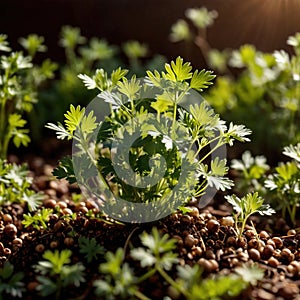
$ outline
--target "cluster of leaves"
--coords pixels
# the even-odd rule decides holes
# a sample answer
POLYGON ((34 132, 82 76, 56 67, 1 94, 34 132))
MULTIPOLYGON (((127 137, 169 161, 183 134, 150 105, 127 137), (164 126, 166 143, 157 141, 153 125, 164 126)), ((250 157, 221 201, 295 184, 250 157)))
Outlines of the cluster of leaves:
POLYGON ((67 249, 60 251, 56 250, 52 253, 49 249, 42 255, 45 260, 37 262, 39 263, 34 266, 35 272, 38 274, 36 278, 39 284, 37 285, 36 289, 42 297, 44 297, 55 294, 55 299, 60 299, 63 297, 63 293, 66 292, 66 288, 72 286, 79 287, 81 283, 85 282, 84 273, 85 267, 80 263, 70 265, 72 252, 67 249))
POLYGON ((26 228, 31 226, 39 231, 42 226, 43 229, 47 229, 47 223, 49 220, 50 216, 53 212, 53 210, 49 208, 42 208, 41 210, 35 211, 33 215, 29 214, 23 214, 23 219, 22 223, 25 227, 26 228))
POLYGON ((240 199, 237 195, 225 196, 228 202, 232 205, 234 210, 235 224, 236 228, 238 232, 239 239, 242 235, 247 221, 250 216, 255 213, 259 213, 261 215, 271 215, 276 212, 271 208, 269 204, 263 204, 264 202, 263 197, 258 196, 258 192, 251 194, 250 193, 240 199))
MULTIPOLYGON (((96 100, 101 104, 100 100, 110 105, 110 113, 103 122, 96 121, 96 117, 93 110, 86 112, 84 108, 71 106, 69 111, 65 115, 64 125, 60 123, 56 125, 52 123, 47 124, 48 128, 55 130, 59 139, 74 139, 80 149, 76 162, 83 166, 78 170, 84 172, 91 169, 91 165, 96 164, 107 185, 121 198, 133 202, 150 202, 167 196, 177 186, 177 198, 183 201, 205 194, 206 187, 210 186, 219 190, 224 190, 231 187, 232 183, 226 176, 227 171, 226 160, 218 157, 212 159, 211 163, 207 163, 206 159, 220 147, 227 144, 231 146, 235 139, 242 142, 249 141, 247 136, 252 132, 242 125, 235 125, 231 123, 227 126, 202 99, 195 91, 199 92, 211 85, 214 77, 210 71, 192 71, 191 63, 184 63, 182 58, 178 57, 175 61, 165 65, 165 72, 147 71, 147 76, 144 83, 133 75, 129 81, 125 76, 127 71, 119 68, 112 72, 110 76, 102 69, 97 70, 92 78, 83 74, 79 75, 88 89, 97 88, 101 93, 96 100), (189 101, 188 97, 193 90, 199 98, 199 103, 193 104, 188 103, 181 106, 185 101, 189 101), (98 128, 97 146, 89 151, 90 139, 98 128), (156 92, 150 99, 144 96, 148 90, 156 92), (148 184, 145 180, 149 177, 154 178, 155 184, 148 184), (111 156, 113 147, 117 147, 114 162, 111 156), (123 176, 118 176, 116 169, 122 170, 123 176), (165 160, 155 159, 156 155, 162 156, 165 160), (155 167, 151 169, 149 163, 150 159, 155 167), (134 184, 127 181, 134 178, 134 184), (95 152, 97 157, 95 162, 95 152)), ((72 164, 68 159, 66 167, 63 161, 55 172, 60 177, 75 179, 72 170, 72 164)), ((81 174, 76 173, 76 178, 81 183, 94 175, 85 173, 81 174)))
POLYGON ((273 201, 277 204, 278 208, 282 210, 283 216, 286 216, 286 212, 289 215, 291 222, 295 224, 297 215, 297 209, 300 205, 300 143, 296 144, 298 145, 293 146, 291 145, 284 148, 283 154, 287 156, 293 160, 283 163, 283 162, 278 165, 273 173, 268 176, 265 182, 265 186, 268 190, 269 195, 272 197, 273 201))
POLYGON ((258 154, 266 150, 269 157, 276 161, 280 155, 280 149, 287 145, 299 142, 300 136, 299 124, 300 112, 299 106, 300 93, 300 71, 299 67, 300 55, 300 33, 288 37, 287 44, 293 47, 294 54, 290 55, 284 50, 276 51, 272 53, 266 53, 259 51, 252 45, 243 45, 237 50, 226 49, 222 51, 212 48, 207 40, 206 31, 213 23, 218 14, 214 11, 209 11, 205 8, 187 9, 186 16, 197 29, 195 33, 193 29, 185 20, 179 20, 171 29, 171 40, 175 42, 184 41, 189 45, 191 40, 195 43, 206 60, 206 65, 224 75, 218 77, 215 84, 206 95, 206 99, 224 119, 236 122, 242 122, 253 131, 253 142, 250 146, 253 153, 258 154), (233 69, 240 69, 235 74, 231 73, 233 69))
POLYGON ((15 297, 21 298, 23 293, 25 290, 24 284, 22 281, 23 277, 24 279, 24 274, 21 272, 14 272, 14 267, 10 262, 6 261, 0 269, 0 298, 1 300, 6 299, 7 296, 12 296, 10 297, 17 298, 15 297))
POLYGON ((32 179, 28 174, 28 168, 24 165, 18 165, 10 163, 0 159, 0 205, 6 204, 17 203, 26 203, 28 207, 29 211, 35 211, 41 203, 43 196, 41 193, 37 193, 31 189, 32 179))
POLYGON ((169 238, 167 234, 161 236, 157 229, 153 228, 151 234, 144 232, 141 236, 142 247, 135 248, 130 251, 130 256, 137 261, 145 272, 136 277, 134 271, 127 263, 123 263, 125 255, 123 249, 119 248, 116 253, 108 252, 106 255, 106 262, 100 264, 99 268, 102 278, 95 281, 94 283, 96 295, 104 298, 102 299, 126 299, 134 297, 136 299, 150 299, 137 288, 144 282, 154 276, 159 275, 170 288, 167 290, 172 290, 178 297, 182 296, 186 299, 195 300, 208 299, 223 299, 237 296, 251 284, 254 284, 263 277, 263 272, 255 266, 247 267, 243 266, 236 269, 234 274, 227 276, 218 275, 213 278, 201 279, 201 270, 197 264, 192 267, 188 265, 180 266, 176 255, 173 251, 176 247, 176 240, 169 238), (170 270, 177 275, 174 280, 169 274, 170 270))
POLYGON ((232 160, 232 168, 239 172, 237 182, 238 187, 242 188, 238 191, 241 193, 246 192, 250 192, 254 190, 258 191, 268 199, 277 209, 282 211, 282 215, 285 217, 288 215, 292 223, 296 224, 296 218, 297 208, 299 207, 300 181, 300 144, 295 145, 291 145, 284 148, 283 154, 293 160, 281 162, 272 171, 270 166, 266 164, 266 158, 262 156, 252 157, 248 151, 243 154, 241 160, 232 160))
POLYGON ((44 44, 43 46, 44 38, 36 35, 30 35, 26 38, 21 38, 20 43, 28 54, 26 55, 22 52, 13 52, 8 43, 6 35, 0 33, 0 51, 7 54, 0 57, 0 158, 5 159, 10 141, 12 140, 15 146, 19 147, 20 145, 27 146, 30 141, 29 130, 25 129, 26 121, 23 117, 24 113, 31 113, 33 106, 38 101, 37 94, 38 88, 46 79, 53 78, 56 65, 48 59, 44 60, 40 65, 33 64, 33 60, 37 52, 43 52, 47 50, 44 44))

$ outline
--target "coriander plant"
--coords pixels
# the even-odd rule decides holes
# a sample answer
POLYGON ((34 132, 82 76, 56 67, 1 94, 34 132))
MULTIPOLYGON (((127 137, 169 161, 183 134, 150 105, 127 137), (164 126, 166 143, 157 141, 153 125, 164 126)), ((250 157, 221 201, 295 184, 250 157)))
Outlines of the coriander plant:
POLYGON ((234 210, 235 224, 236 229, 238 233, 238 237, 241 238, 247 221, 250 216, 255 213, 259 213, 261 215, 271 215, 276 212, 271 208, 269 204, 264 204, 264 199, 259 196, 257 192, 252 194, 250 193, 245 196, 240 198, 235 195, 229 195, 225 196, 228 202, 232 205, 234 210))
POLYGON ((197 263, 192 266, 186 264, 182 266, 178 264, 177 254, 173 252, 176 248, 176 240, 171 238, 166 234, 163 235, 153 226, 151 233, 144 232, 140 235, 141 247, 131 249, 129 257, 133 259, 139 263, 138 271, 134 268, 130 268, 128 262, 124 262, 126 256, 123 249, 119 248, 115 253, 107 252, 105 256, 106 261, 100 264, 99 269, 99 274, 100 278, 94 281, 95 292, 96 296, 106 299, 133 299, 150 300, 148 294, 151 294, 147 286, 153 276, 160 276, 168 293, 165 293, 165 299, 178 299, 199 300, 206 299, 210 300, 223 299, 228 299, 239 296, 248 287, 255 284, 263 278, 263 271, 255 265, 248 266, 244 265, 236 268, 234 273, 227 275, 216 275, 212 277, 202 278, 202 271, 197 263))
POLYGON ((237 159, 233 159, 231 163, 231 168, 237 172, 236 185, 236 189, 239 193, 243 193, 256 191, 265 194, 266 192, 264 186, 265 175, 270 168, 266 161, 266 158, 263 156, 257 156, 253 157, 249 151, 245 151, 242 156, 241 160, 237 159))
POLYGON ((284 50, 277 50, 271 53, 266 53, 258 50, 252 45, 246 44, 235 50, 229 49, 219 50, 213 48, 209 41, 207 33, 209 29, 213 24, 218 15, 216 11, 210 11, 204 7, 187 9, 185 13, 186 19, 179 19, 171 28, 170 40, 174 42, 183 42, 186 47, 186 56, 189 57, 189 53, 192 47, 196 46, 203 57, 207 66, 221 74, 217 79, 213 87, 204 95, 210 105, 227 120, 231 120, 235 122, 242 122, 254 132, 250 147, 252 152, 257 154, 267 149, 268 158, 276 162, 280 154, 279 149, 285 145, 298 143, 299 139, 299 119, 300 115, 299 104, 300 71, 299 67, 300 55, 300 34, 298 33, 287 38, 287 44, 292 47, 292 55, 284 50))
POLYGON ((94 260, 96 260, 99 255, 103 255, 105 251, 104 247, 98 244, 95 238, 87 238, 85 237, 81 236, 78 238, 79 250, 80 248, 79 252, 85 255, 85 257, 88 263, 90 263, 94 260))
POLYGON ((31 113, 33 106, 38 100, 37 95, 37 88, 47 79, 53 77, 53 72, 57 67, 49 60, 43 61, 41 65, 34 64, 33 60, 37 52, 43 52, 47 49, 43 44, 43 38, 35 35, 30 35, 26 38, 20 39, 20 43, 28 53, 26 56, 23 52, 13 52, 9 46, 6 35, 0 34, 0 51, 7 53, 1 55, 0 60, 0 159, 6 159, 9 144, 11 140, 16 147, 27 146, 30 141, 29 129, 24 128, 27 122, 24 118, 24 113, 31 113))
POLYGON ((42 255, 45 260, 37 262, 39 263, 34 266, 35 271, 37 275, 36 277, 39 284, 36 289, 43 298, 50 295, 55 295, 55 299, 62 299, 63 295, 65 289, 69 287, 79 287, 81 283, 85 282, 84 273, 85 267, 80 263, 70 265, 72 252, 67 249, 60 251, 56 250, 52 253, 49 249, 42 255))
MULTIPOLYGON (((138 79, 133 75, 129 81, 125 76, 128 70, 117 69, 109 75, 102 69, 97 70, 92 78, 84 74, 79 75, 88 89, 96 89, 102 93, 90 103, 94 109, 70 106, 70 110, 66 113, 64 125, 48 123, 47 127, 56 131, 58 139, 73 139, 73 161, 65 160, 54 173, 73 181, 75 176, 79 184, 99 199, 104 197, 106 202, 104 210, 111 215, 113 210, 118 211, 113 217, 119 219, 126 214, 144 218, 149 218, 132 206, 124 214, 124 203, 112 200, 109 194, 131 203, 155 203, 159 199, 163 204, 162 211, 165 216, 193 197, 201 197, 209 186, 221 191, 230 188, 233 183, 225 176, 228 170, 226 159, 215 154, 220 149, 227 144, 231 147, 236 139, 242 142, 249 141, 247 136, 252 132, 242 125, 225 124, 203 100, 198 93, 209 87, 215 76, 209 71, 192 70, 192 66, 180 57, 165 66, 165 72, 147 71, 147 76, 144 80, 138 79), (102 111, 94 111, 101 102, 109 106, 109 111, 102 121, 97 120, 102 111), (98 171, 103 181, 96 179, 98 171)), ((153 213, 153 206, 148 210, 153 213)))
POLYGON ((43 229, 47 229, 47 224, 49 220, 50 216, 53 212, 53 210, 49 208, 44 208, 43 206, 43 208, 37 211, 32 215, 30 213, 28 214, 23 214, 23 219, 22 223, 24 226, 26 228, 31 226, 36 229, 39 230, 40 230, 42 226, 43 229))
POLYGON ((28 168, 24 165, 19 165, 8 163, 0 158, 0 205, 15 203, 23 203, 27 204, 29 211, 35 211, 41 203, 43 199, 43 195, 40 193, 36 193, 32 188, 31 190, 32 178, 28 174, 28 168))
POLYGON ((276 167, 274 172, 267 177, 265 181, 265 186, 268 190, 271 197, 278 206, 282 211, 283 216, 284 218, 288 212, 291 221, 294 225, 296 222, 296 217, 297 209, 300 203, 300 142, 296 146, 291 145, 284 148, 283 154, 287 156, 293 160, 284 163, 282 162, 276 167))
POLYGON ((17 297, 22 299, 22 295, 25 290, 24 284, 22 281, 25 275, 21 272, 14 272, 14 267, 10 262, 6 261, 0 268, 0 300, 7 299, 8 295, 9 296, 15 299, 17 297))

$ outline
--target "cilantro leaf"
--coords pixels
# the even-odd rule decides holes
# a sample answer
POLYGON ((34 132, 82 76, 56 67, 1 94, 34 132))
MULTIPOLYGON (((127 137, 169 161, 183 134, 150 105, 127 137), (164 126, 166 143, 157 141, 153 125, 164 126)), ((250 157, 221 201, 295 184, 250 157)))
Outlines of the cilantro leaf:
POLYGON ((190 87, 196 90, 201 92, 204 89, 209 87, 209 85, 213 85, 211 81, 217 76, 211 74, 214 72, 210 71, 207 71, 204 69, 199 72, 197 69, 195 72, 194 72, 190 83, 190 87))

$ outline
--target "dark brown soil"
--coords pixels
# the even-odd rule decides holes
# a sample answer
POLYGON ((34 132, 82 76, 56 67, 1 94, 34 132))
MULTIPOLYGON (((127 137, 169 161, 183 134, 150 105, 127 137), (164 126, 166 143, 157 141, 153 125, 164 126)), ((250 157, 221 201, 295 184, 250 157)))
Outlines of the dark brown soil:
MULTIPOLYGON (((285 220, 279 217, 265 218, 255 217, 251 219, 256 229, 248 225, 241 240, 237 240, 230 208, 221 198, 211 202, 209 206, 203 209, 199 209, 196 203, 190 203, 191 212, 184 214, 177 212, 157 222, 150 224, 119 224, 103 216, 94 202, 89 200, 83 200, 76 203, 72 200, 72 193, 81 193, 76 185, 70 185, 66 182, 56 180, 52 177, 51 172, 53 167, 40 158, 36 158, 29 163, 33 171, 34 181, 33 187, 44 192, 46 196, 43 203, 44 207, 55 208, 55 212, 51 216, 47 229, 38 230, 30 227, 26 228, 21 223, 23 213, 28 213, 25 207, 18 204, 7 205, 0 211, 0 264, 7 260, 14 264, 16 271, 23 271, 25 275, 26 292, 23 299, 39 299, 38 295, 34 288, 37 282, 31 267, 41 260, 45 249, 63 249, 68 248, 72 250, 72 262, 84 261, 78 247, 78 236, 93 237, 108 250, 114 251, 119 247, 134 247, 139 246, 139 234, 145 230, 150 231, 152 226, 156 226, 162 233, 166 233, 177 240, 177 251, 181 264, 199 264, 204 270, 203 277, 213 274, 228 274, 243 263, 257 262, 265 272, 265 278, 255 286, 244 292, 243 299, 300 299, 300 232, 286 224, 285 220), (75 220, 69 217, 73 212, 77 212, 75 220)), ((93 299, 92 282, 97 276, 99 263, 86 264, 87 281, 78 289, 68 291, 68 299, 93 299)), ((151 299, 162 299, 168 293, 161 284, 162 279, 155 275, 147 282, 147 286, 141 285, 140 289, 151 299)), ((135 263, 128 258, 129 263, 135 263)))

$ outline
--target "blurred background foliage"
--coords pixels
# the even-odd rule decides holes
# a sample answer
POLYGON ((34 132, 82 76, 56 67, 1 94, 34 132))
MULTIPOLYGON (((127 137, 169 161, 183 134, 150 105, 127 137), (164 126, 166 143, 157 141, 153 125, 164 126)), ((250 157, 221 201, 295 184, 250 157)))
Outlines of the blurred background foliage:
MULTIPOLYGON (((166 61, 180 55, 187 61, 191 61, 195 67, 211 69, 218 75, 214 86, 207 91, 206 99, 224 119, 244 124, 253 130, 252 143, 246 146, 256 154, 264 153, 270 160, 275 162, 281 154, 283 146, 299 141, 299 39, 300 25, 298 21, 300 16, 300 3, 296 0, 267 0, 263 1, 257 0, 240 1, 236 0, 191 0, 187 1, 155 0, 140 1, 136 0, 38 0, 1 0, 0 5, 0 32, 8 35, 8 40, 13 50, 21 50, 20 38, 33 33, 43 37, 48 50, 37 53, 34 60, 40 65, 47 57, 58 64, 54 78, 45 82, 39 90, 38 102, 28 116, 33 144, 38 146, 40 138, 50 133, 44 129, 45 122, 62 120, 63 114, 71 103, 85 105, 95 96, 94 92, 84 88, 77 75, 83 73, 90 75, 98 68, 103 68, 108 72, 119 66, 130 69, 132 73, 143 76, 146 69, 161 69, 166 61)), ((235 149, 235 155, 239 155, 244 149, 235 149)))

